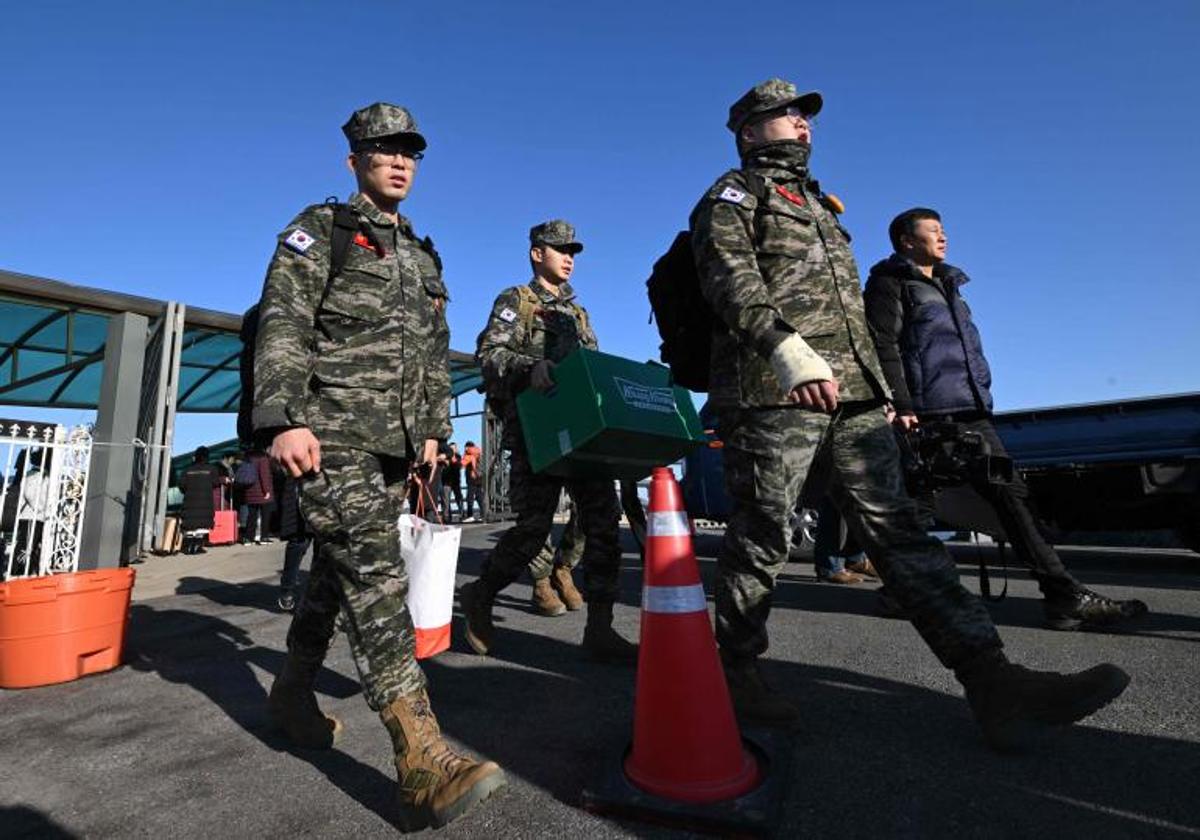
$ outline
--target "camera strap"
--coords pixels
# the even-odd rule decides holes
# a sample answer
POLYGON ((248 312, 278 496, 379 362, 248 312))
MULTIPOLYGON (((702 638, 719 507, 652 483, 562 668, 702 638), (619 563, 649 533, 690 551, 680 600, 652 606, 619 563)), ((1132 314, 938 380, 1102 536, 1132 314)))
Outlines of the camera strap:
POLYGON ((976 546, 979 569, 979 577, 980 595, 986 601, 992 603, 998 603, 1006 598, 1008 587, 1008 568, 1005 558, 1006 544, 1001 540, 997 545, 1000 563, 1004 571, 1004 581, 1003 588, 998 595, 993 596, 991 591, 990 576, 986 559, 986 555, 981 547, 976 546))

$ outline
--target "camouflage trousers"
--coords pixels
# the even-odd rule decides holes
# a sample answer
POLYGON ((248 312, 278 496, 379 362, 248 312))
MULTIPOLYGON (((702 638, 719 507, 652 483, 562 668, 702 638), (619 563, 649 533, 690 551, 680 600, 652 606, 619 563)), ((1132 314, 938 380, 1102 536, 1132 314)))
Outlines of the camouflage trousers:
POLYGON ((810 492, 827 483, 829 495, 841 511, 853 536, 867 552, 890 592, 898 600, 929 647, 946 667, 956 668, 981 653, 1003 646, 984 604, 960 584, 957 570, 941 542, 927 534, 916 506, 905 492, 896 439, 880 408, 843 410, 831 416, 796 409, 730 410, 721 415, 725 481, 733 505, 718 563, 716 595, 717 639, 722 651, 735 657, 756 658, 768 649, 767 625, 775 579, 787 561, 791 534, 790 517, 811 470, 810 492))
POLYGON ((537 555, 529 564, 530 575, 535 581, 547 578, 551 573, 556 565, 572 570, 578 565, 584 550, 584 540, 581 523, 578 513, 578 507, 568 493, 569 503, 569 517, 559 541, 557 551, 551 538, 547 537, 546 541, 537 555))
POLYGON ((517 522, 503 534, 484 562, 481 577, 494 591, 499 591, 519 578, 546 546, 562 489, 567 489, 576 506, 583 536, 582 563, 584 570, 584 596, 590 602, 613 602, 617 599, 620 558, 619 537, 620 511, 613 482, 609 480, 573 480, 533 473, 524 446, 518 446, 512 450, 508 497, 517 516, 517 522))
POLYGON ((406 460, 343 447, 322 447, 322 474, 301 484, 301 511, 320 548, 314 556, 307 588, 296 609, 287 638, 289 654, 305 662, 323 661, 333 635, 339 610, 345 615, 344 623, 366 700, 378 712, 399 696, 423 687, 426 679, 415 658, 415 630, 406 603, 408 578, 400 553, 398 525, 408 464, 406 460))

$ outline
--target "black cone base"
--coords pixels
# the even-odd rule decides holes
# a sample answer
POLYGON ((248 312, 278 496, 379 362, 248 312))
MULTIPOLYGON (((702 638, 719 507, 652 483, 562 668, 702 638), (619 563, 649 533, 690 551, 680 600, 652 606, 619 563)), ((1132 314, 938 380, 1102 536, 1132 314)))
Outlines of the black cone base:
POLYGON ((646 792, 632 783, 622 771, 628 748, 606 767, 602 777, 583 791, 582 806, 587 812, 612 818, 632 820, 701 832, 738 837, 767 837, 779 823, 779 815, 790 773, 791 739, 786 733, 765 729, 742 729, 743 743, 759 763, 764 778, 759 786, 740 797, 715 803, 699 804, 666 799, 646 792))

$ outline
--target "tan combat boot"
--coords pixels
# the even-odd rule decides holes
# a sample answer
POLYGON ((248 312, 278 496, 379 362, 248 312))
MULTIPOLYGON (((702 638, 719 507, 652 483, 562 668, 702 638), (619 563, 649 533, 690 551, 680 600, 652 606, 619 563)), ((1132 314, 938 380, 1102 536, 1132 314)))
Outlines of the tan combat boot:
POLYGON ((275 726, 284 732, 294 745, 310 749, 328 749, 332 747, 342 729, 342 723, 335 718, 321 713, 312 688, 321 662, 305 663, 290 654, 286 658, 282 671, 273 683, 268 699, 268 714, 275 726))
POLYGON ((550 577, 534 580, 533 592, 531 599, 531 604, 539 614, 548 617, 553 617, 565 614, 567 607, 552 587, 550 577))
POLYGON ((612 628, 613 614, 613 604, 609 602, 589 602, 587 613, 587 619, 582 645, 592 659, 606 664, 636 664, 638 655, 638 645, 625 640, 612 628))
POLYGON ((571 569, 563 565, 555 565, 552 571, 550 579, 551 583, 567 610, 576 611, 582 608, 584 604, 584 599, 575 585, 571 569))
POLYGON ((475 761, 455 753, 442 736, 424 688, 397 698, 381 712, 381 718, 393 741, 398 779, 399 820, 404 831, 413 831, 428 827, 441 827, 462 815, 507 782, 498 765, 490 761, 475 761))

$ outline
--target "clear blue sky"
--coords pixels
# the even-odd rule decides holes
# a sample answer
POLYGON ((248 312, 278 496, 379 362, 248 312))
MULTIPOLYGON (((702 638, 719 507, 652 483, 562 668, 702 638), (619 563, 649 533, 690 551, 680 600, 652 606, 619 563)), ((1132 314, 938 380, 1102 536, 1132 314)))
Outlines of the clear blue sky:
MULTIPOLYGON (((650 359, 658 347, 641 284, 701 193, 736 157, 724 123, 729 104, 757 81, 778 74, 826 95, 814 142, 813 173, 843 201, 861 269, 887 255, 886 222, 915 203, 940 209, 950 237, 949 259, 974 277, 966 292, 982 331, 1000 409, 1200 390, 1196 243, 1200 240, 1198 136, 1200 2, 792 3, 601 3, 199 2, 17 4, 5 10, 0 36, 4 127, 0 134, 0 268, 239 312, 256 298, 276 234, 302 206, 352 188, 339 127, 353 109, 379 99, 410 106, 431 144, 404 213, 435 240, 445 260, 453 346, 470 351, 496 291, 527 278, 526 233, 532 223, 559 216, 574 221, 587 248, 576 268, 576 284, 606 351, 650 359)), ((180 447, 231 436, 233 417, 181 419, 180 447)))

